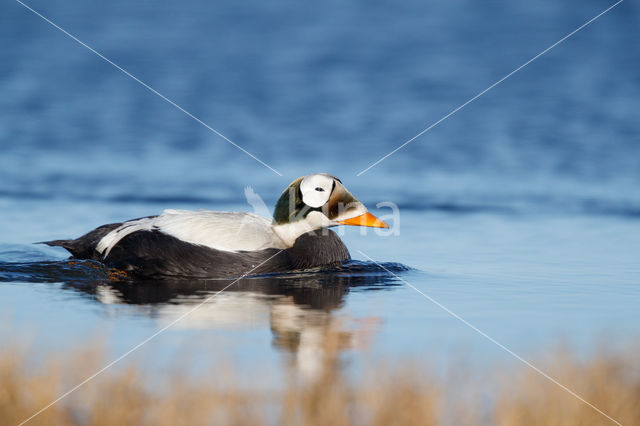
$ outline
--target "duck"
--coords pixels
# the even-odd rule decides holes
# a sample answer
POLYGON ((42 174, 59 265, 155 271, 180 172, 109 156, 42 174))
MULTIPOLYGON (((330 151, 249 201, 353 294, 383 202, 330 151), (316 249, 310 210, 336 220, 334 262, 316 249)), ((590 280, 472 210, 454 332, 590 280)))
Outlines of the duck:
POLYGON ((71 259, 84 259, 98 261, 129 278, 227 278, 269 274, 328 267, 350 260, 349 251, 338 235, 329 228, 342 225, 388 228, 388 224, 369 213, 366 207, 346 189, 340 179, 325 173, 317 173, 297 178, 283 191, 275 205, 273 217, 269 218, 251 213, 202 210, 197 211, 169 209, 158 215, 138 218, 122 222, 103 225, 76 239, 45 241, 45 245, 62 247, 71 253, 71 259))

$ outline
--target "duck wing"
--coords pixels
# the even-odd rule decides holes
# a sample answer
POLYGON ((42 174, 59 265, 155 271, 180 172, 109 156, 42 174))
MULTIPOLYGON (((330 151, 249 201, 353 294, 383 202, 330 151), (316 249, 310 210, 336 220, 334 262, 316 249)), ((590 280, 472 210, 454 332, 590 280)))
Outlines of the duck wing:
POLYGON ((164 279, 168 277, 195 278, 238 278, 247 275, 257 275, 307 269, 338 264, 349 259, 349 252, 337 235, 328 229, 326 233, 307 233, 298 238, 292 247, 285 249, 268 248, 259 250, 234 252, 220 250, 190 243, 156 230, 134 232, 122 238, 103 261, 109 266, 126 272, 129 276, 146 279, 164 279))
POLYGON ((156 231, 173 237, 181 241, 222 251, 234 252, 243 251, 255 251, 270 248, 285 248, 286 246, 273 230, 270 219, 249 213, 176 210, 165 210, 162 215, 125 222, 105 235, 97 244, 96 249, 106 258, 110 252, 124 237, 139 231, 156 231))

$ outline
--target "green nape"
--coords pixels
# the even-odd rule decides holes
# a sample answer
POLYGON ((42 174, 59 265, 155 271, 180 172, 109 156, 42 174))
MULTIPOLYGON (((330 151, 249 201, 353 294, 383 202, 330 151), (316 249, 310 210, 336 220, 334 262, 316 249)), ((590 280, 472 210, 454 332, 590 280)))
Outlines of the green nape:
POLYGON ((300 213, 305 206, 302 200, 302 195, 300 189, 300 184, 304 176, 295 180, 285 189, 276 203, 273 217, 275 224, 280 225, 290 223, 301 218, 300 213), (293 203, 291 199, 293 196, 293 203))

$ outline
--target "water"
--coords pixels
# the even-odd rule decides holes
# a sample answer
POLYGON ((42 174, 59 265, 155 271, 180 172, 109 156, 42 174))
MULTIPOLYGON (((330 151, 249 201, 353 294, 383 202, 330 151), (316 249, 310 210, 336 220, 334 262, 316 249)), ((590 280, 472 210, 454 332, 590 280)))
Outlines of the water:
POLYGON ((525 357, 537 355, 561 339, 584 350, 604 335, 618 343, 637 338, 640 328, 640 191, 640 84, 639 9, 627 1, 362 176, 356 174, 607 7, 607 2, 406 2, 402 4, 325 2, 311 5, 292 2, 89 2, 35 1, 28 4, 283 174, 278 176, 16 3, 0 5, 0 219, 0 311, 7 328, 0 334, 5 342, 27 337, 38 356, 99 340, 116 357, 222 289, 220 282, 135 284, 109 282, 98 264, 67 264, 64 250, 31 244, 38 241, 75 237, 97 226, 175 208, 252 211, 243 194, 249 185, 271 206, 293 178, 319 170, 334 174, 375 213, 389 213, 379 202, 393 202, 400 208, 399 233, 385 237, 348 228, 342 236, 357 262, 325 273, 245 279, 213 298, 131 356, 148 368, 161 367, 189 347, 198 349, 192 366, 205 366, 215 357, 226 357, 251 379, 258 372, 266 384, 275 383, 286 365, 312 376, 317 370, 322 336, 336 330, 348 337, 344 352, 356 371, 365 357, 430 359, 443 366, 453 354, 465 353, 478 363, 503 365, 514 358, 407 285, 406 281, 488 335, 525 357), (390 273, 368 260, 368 256, 392 269, 390 273))

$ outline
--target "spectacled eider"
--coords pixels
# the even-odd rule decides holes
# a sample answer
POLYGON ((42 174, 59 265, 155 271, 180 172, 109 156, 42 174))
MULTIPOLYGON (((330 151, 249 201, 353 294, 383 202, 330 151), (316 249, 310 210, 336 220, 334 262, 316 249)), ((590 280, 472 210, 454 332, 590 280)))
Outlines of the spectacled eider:
POLYGON ((185 277, 224 278, 305 269, 334 264, 350 259, 349 252, 339 237, 328 228, 339 224, 378 227, 389 226, 369 213, 363 204, 354 197, 337 178, 327 174, 312 174, 295 180, 283 192, 276 204, 272 220, 250 213, 174 210, 165 210, 162 214, 101 226, 77 239, 44 242, 51 246, 61 246, 73 254, 72 258, 97 260, 110 267, 124 271, 133 277, 154 278, 181 276, 185 277))

